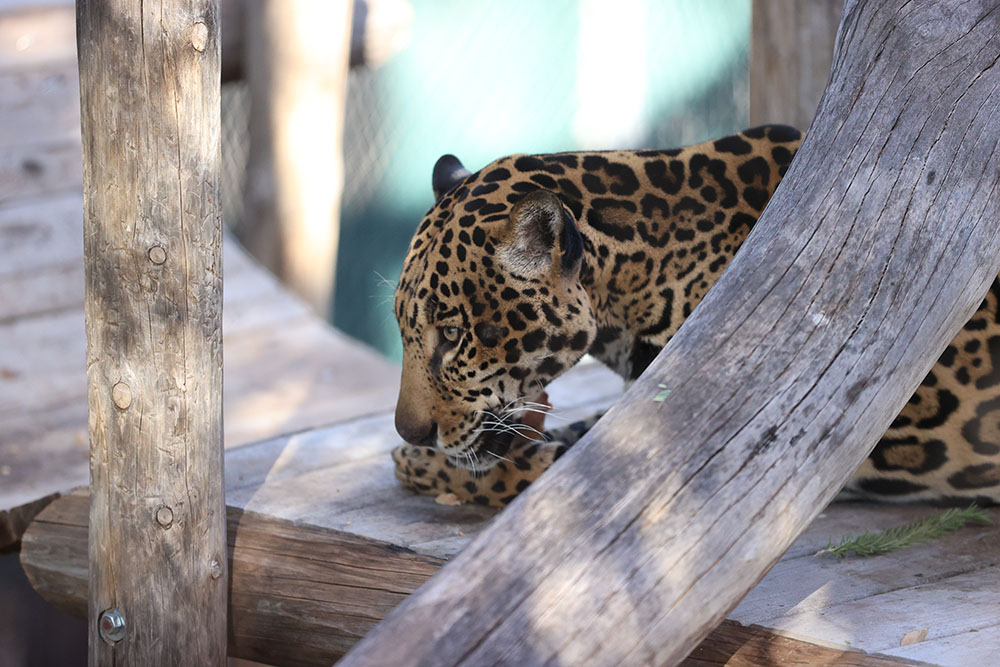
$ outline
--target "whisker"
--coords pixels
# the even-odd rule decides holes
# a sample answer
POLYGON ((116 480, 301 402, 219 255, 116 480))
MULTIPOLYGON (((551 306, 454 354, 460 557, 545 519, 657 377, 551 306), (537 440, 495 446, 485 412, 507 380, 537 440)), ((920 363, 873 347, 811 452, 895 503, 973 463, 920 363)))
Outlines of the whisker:
POLYGON ((380 273, 377 271, 372 271, 378 278, 377 286, 388 286, 394 289, 399 285, 396 281, 392 281, 386 278, 380 273))

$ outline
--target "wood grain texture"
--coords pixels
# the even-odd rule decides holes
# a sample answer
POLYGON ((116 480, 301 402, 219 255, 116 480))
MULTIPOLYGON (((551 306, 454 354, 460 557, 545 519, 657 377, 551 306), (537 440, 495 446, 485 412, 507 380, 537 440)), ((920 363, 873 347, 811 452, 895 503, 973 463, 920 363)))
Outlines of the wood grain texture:
POLYGON ((1000 3, 983 1, 958 4, 927 0, 851 0, 839 31, 831 78, 815 121, 787 175, 736 258, 668 346, 608 416, 442 571, 398 608, 346 656, 343 665, 470 664, 673 664, 685 657, 762 576, 855 470, 950 340, 975 309, 1000 266, 999 138, 1000 134, 1000 3), (659 382, 674 390, 665 402, 653 402, 659 382))
POLYGON ((88 403, 90 407, 90 505, 89 660, 91 665, 225 664, 226 576, 222 411, 222 321, 220 163, 220 72, 218 0, 195 0, 184 3, 150 0, 81 0, 76 6, 82 116, 88 403), (97 633, 102 611, 118 609, 125 619, 125 638, 115 644, 97 633))
MULTIPOLYGON (((394 545, 361 538, 351 533, 325 530, 230 507, 227 514, 228 557, 231 564, 228 643, 230 655, 281 665, 317 665, 333 663, 403 599, 441 567, 443 560, 419 555, 394 545)), ((76 615, 85 614, 87 586, 86 577, 87 489, 80 489, 43 511, 25 536, 24 567, 34 586, 59 608, 76 615)))
MULTIPOLYGON (((0 549, 16 542, 37 506, 35 500, 87 483, 88 463, 81 202, 78 195, 0 210, 0 422, 0 458, 6 467, 0 468, 0 549)), ((281 287, 275 279, 249 258, 230 236, 224 240, 223 258, 226 275, 224 337, 227 361, 224 371, 225 440, 227 448, 353 419, 360 415, 391 410, 397 394, 399 369, 371 350, 310 316, 308 307, 281 287)))
MULTIPOLYGON (((363 537, 352 524, 335 531, 266 516, 228 507, 228 542, 231 567, 229 654, 278 665, 320 665, 334 662, 401 601, 440 568, 446 560, 412 552, 397 545, 363 537)), ((25 535, 21 561, 34 587, 50 602, 69 613, 82 616, 86 611, 86 545, 87 491, 81 488, 46 507, 25 535)), ((835 665, 845 667, 877 667, 911 663, 907 660, 869 655, 859 651, 786 637, 764 628, 726 621, 712 632, 684 663, 686 667, 780 665, 835 665)))
POLYGON ((745 626, 733 621, 725 621, 681 663, 681 667, 759 667, 763 665, 789 667, 898 667, 902 665, 915 664, 908 660, 864 653, 860 651, 832 648, 779 635, 758 626, 745 626))
POLYGON ((750 124, 784 123, 805 131, 812 121, 829 76, 835 38, 845 0, 753 0, 750 66, 750 124))

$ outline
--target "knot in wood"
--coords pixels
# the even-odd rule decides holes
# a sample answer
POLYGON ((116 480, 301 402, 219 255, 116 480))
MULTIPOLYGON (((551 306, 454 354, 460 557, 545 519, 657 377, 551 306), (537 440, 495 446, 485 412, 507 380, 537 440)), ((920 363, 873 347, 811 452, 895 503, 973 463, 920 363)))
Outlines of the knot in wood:
POLYGON ((192 27, 190 33, 190 40, 193 47, 197 52, 204 52, 208 39, 209 33, 207 25, 202 22, 197 22, 192 27))
POLYGON ((220 578, 222 574, 222 569, 220 564, 218 560, 214 559, 210 563, 210 575, 213 580, 216 580, 220 578))
POLYGON ((171 527, 173 520, 173 514, 171 508, 167 506, 160 506, 155 513, 155 518, 158 524, 165 528, 171 527))
POLYGON ((147 254, 150 261, 155 264, 160 265, 164 263, 166 259, 166 251, 162 246, 154 245, 149 249, 147 254))
POLYGON ((125 410, 129 408, 132 402, 132 394, 129 386, 121 381, 112 386, 112 397, 113 401, 118 408, 122 410, 125 410))

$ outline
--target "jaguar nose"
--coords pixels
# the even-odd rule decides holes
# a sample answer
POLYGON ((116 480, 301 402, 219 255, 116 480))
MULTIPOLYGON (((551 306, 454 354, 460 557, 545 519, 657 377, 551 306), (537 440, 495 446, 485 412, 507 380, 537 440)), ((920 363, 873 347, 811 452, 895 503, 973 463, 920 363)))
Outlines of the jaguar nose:
POLYGON ((437 433, 437 426, 435 422, 431 420, 410 420, 401 418, 398 411, 395 417, 395 427, 399 435, 407 442, 414 445, 430 447, 434 445, 435 437, 437 433))

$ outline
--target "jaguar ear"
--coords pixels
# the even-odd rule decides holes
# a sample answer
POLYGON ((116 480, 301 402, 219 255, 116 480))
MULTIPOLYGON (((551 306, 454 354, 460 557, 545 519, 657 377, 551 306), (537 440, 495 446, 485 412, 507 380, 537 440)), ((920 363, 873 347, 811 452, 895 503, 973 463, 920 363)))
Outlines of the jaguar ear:
POLYGON ((537 190, 527 195, 514 206, 510 214, 507 241, 501 249, 503 259, 513 270, 529 275, 535 275, 549 271, 553 267, 557 267, 562 275, 575 278, 579 274, 583 253, 583 240, 572 214, 555 193, 547 190, 537 190))
POLYGON ((447 154, 440 157, 433 168, 432 183, 435 201, 439 201, 446 193, 471 174, 454 155, 447 154))

